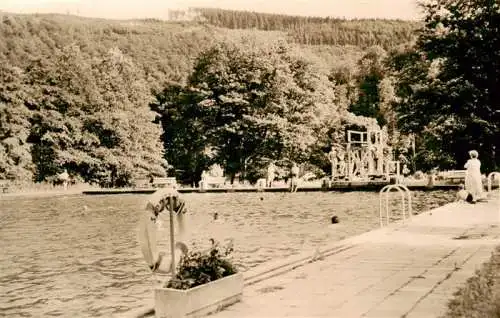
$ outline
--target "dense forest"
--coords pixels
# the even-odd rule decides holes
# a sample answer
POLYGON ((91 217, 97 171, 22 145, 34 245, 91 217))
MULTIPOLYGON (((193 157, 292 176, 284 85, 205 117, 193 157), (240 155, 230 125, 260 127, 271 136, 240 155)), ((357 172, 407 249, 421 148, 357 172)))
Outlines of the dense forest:
MULTIPOLYGON (((65 169, 73 176, 83 181, 108 186, 125 186, 140 178, 173 174, 186 183, 197 183, 202 171, 214 163, 221 164, 231 177, 259 178, 266 161, 298 162, 319 174, 328 171, 327 150, 333 145, 342 145, 346 127, 387 126, 393 146, 399 154, 409 151, 404 147, 410 135, 417 135, 417 154, 409 154, 415 168, 424 169, 453 167, 463 162, 463 145, 490 151, 499 127, 488 125, 494 117, 489 109, 498 109, 488 95, 480 95, 485 79, 468 92, 452 87, 458 97, 466 93, 484 97, 485 107, 470 121, 470 117, 452 116, 458 124, 452 133, 467 132, 470 138, 459 138, 453 142, 440 138, 442 125, 451 125, 447 111, 460 107, 455 100, 444 99, 439 90, 445 91, 439 77, 442 58, 453 51, 442 51, 450 42, 436 43, 436 49, 428 47, 437 24, 382 20, 350 20, 286 16, 214 9, 193 9, 188 12, 172 12, 172 21, 144 20, 117 21, 61 15, 30 15, 0 14, 0 178, 29 182, 50 180, 65 169), (426 103, 434 104, 433 112, 425 112, 426 103), (483 136, 487 143, 477 143, 476 136, 483 136), (440 64, 430 59, 441 55, 440 64), (443 101, 453 104, 441 108, 443 101), (188 14, 189 20, 179 21, 188 14)), ((457 59, 453 75, 468 72, 464 62, 457 59)), ((485 59, 490 52, 478 49, 484 58, 478 60, 491 68, 497 61, 485 59)), ((493 157, 486 161, 487 170, 497 166, 493 145, 493 157)), ((485 78, 489 86, 497 82, 494 73, 485 78)), ((496 41, 496 35, 486 34, 496 41)), ((469 110, 475 107, 472 99, 469 110)))
POLYGON ((243 11, 225 10, 214 8, 193 8, 187 11, 170 11, 171 19, 177 20, 186 17, 190 17, 195 21, 208 23, 215 26, 232 29, 251 29, 271 31, 284 31, 293 42, 309 45, 352 45, 364 48, 376 45, 381 46, 385 49, 390 49, 396 45, 409 42, 414 39, 416 29, 420 27, 421 23, 417 22, 375 19, 371 20, 349 20, 341 19, 282 15, 243 11))

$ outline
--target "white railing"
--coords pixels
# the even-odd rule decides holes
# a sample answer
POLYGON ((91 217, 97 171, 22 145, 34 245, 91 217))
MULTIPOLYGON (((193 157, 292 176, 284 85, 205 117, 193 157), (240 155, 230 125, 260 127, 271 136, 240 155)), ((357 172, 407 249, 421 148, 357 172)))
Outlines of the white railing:
POLYGON ((379 202, 380 225, 382 228, 384 224, 383 219, 383 195, 385 192, 385 207, 386 225, 389 225, 390 220, 389 207, 389 193, 393 190, 398 191, 401 195, 403 220, 406 220, 406 207, 408 204, 408 218, 411 218, 412 214, 412 205, 411 192, 405 185, 399 184, 390 184, 392 185, 387 185, 380 191, 379 202))
POLYGON ((488 189, 489 194, 492 190, 492 187, 493 179, 497 178, 495 177, 500 177, 500 172, 492 172, 488 175, 487 179, 488 189))

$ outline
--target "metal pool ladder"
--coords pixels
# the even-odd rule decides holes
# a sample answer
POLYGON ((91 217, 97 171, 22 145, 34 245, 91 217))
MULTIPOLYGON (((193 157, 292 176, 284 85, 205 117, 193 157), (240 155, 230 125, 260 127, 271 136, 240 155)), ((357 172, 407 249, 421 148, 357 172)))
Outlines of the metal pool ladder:
POLYGON ((492 189, 492 183, 494 178, 496 177, 500 177, 500 172, 492 172, 488 175, 487 179, 488 187, 488 193, 491 193, 492 189))
POLYGON ((408 218, 411 218, 412 214, 412 204, 411 191, 405 185, 401 184, 391 184, 387 185, 381 189, 379 197, 379 207, 380 221, 380 225, 382 228, 384 224, 383 219, 383 195, 385 192, 385 207, 386 225, 389 225, 390 220, 389 209, 389 193, 393 190, 398 191, 401 195, 403 220, 406 221, 406 205, 408 212, 408 218))

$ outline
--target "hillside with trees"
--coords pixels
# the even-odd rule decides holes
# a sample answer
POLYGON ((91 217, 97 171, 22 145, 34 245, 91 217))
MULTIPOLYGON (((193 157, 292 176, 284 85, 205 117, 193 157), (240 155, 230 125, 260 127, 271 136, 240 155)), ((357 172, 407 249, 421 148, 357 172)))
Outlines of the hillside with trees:
POLYGON ((132 59, 142 69, 149 84, 158 87, 169 81, 181 81, 192 66, 190 62, 199 52, 218 39, 223 32, 213 28, 193 23, 189 24, 164 22, 155 20, 131 21, 118 21, 84 18, 60 15, 22 15, 2 14, 0 26, 0 56, 14 66, 24 67, 34 59, 51 59, 54 53, 69 45, 77 45, 82 52, 92 57, 99 57, 114 48, 118 49, 124 54, 132 59))
MULTIPOLYGON (((463 159, 450 160, 459 153, 458 141, 476 144, 456 136, 457 144, 436 139, 447 108, 443 108, 439 81, 429 81, 431 58, 452 52, 442 52, 443 44, 429 40, 433 25, 413 22, 380 20, 350 20, 275 15, 212 9, 192 9, 190 21, 129 20, 118 21, 59 15, 28 15, 0 14, 0 178, 33 181, 49 180, 65 169, 72 175, 84 181, 109 186, 130 185, 134 179, 175 173, 187 183, 197 183, 202 170, 214 163, 221 164, 233 178, 238 175, 256 180, 266 160, 294 161, 308 165, 320 172, 329 170, 326 153, 331 145, 343 143, 345 128, 387 124, 394 149, 404 153, 405 134, 417 134, 417 156, 410 159, 422 169, 453 166, 463 159), (424 111, 424 104, 431 102, 435 107, 433 112, 424 111), (415 91, 416 87, 427 87, 430 91, 415 91), (426 26, 422 33, 415 32, 419 26, 426 26)), ((482 150, 491 147, 497 128, 484 124, 495 118, 485 107, 472 122, 463 116, 455 133, 483 131, 486 144, 477 145, 482 150)), ((470 92, 490 106, 492 98, 479 86, 470 92)), ((445 69, 455 76, 466 69, 457 54, 455 68, 445 69)), ((476 109, 471 98, 469 110, 476 109)), ((495 69, 494 58, 488 69, 495 69)))
POLYGON ((414 22, 395 20, 372 19, 368 20, 348 20, 328 17, 324 18, 318 17, 294 16, 278 14, 272 14, 244 11, 226 10, 214 8, 191 8, 189 12, 173 11, 169 15, 174 19, 185 16, 191 17, 196 21, 208 23, 215 26, 232 29, 251 29, 271 31, 281 31, 287 34, 294 43, 309 45, 352 45, 364 48, 377 45, 389 50, 396 45, 409 42, 414 39, 416 30, 423 25, 419 22, 414 22))

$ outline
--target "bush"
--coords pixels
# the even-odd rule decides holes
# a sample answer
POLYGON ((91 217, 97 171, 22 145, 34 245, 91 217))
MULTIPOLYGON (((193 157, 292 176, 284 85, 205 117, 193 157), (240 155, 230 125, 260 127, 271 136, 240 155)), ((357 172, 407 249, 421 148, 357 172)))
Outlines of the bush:
POLYGON ((232 246, 220 247, 219 244, 212 239, 212 245, 208 251, 200 252, 189 252, 181 258, 176 273, 175 277, 168 281, 165 287, 177 289, 187 289, 202 285, 233 274, 237 273, 237 270, 233 264, 228 260, 228 256, 233 252, 232 246))

